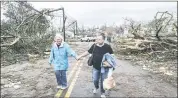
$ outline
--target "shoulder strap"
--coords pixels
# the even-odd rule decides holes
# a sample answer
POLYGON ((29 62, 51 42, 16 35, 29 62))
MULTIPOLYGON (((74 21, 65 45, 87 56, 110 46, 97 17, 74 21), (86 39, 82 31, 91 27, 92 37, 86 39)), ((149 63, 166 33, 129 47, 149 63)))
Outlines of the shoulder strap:
POLYGON ((92 52, 92 56, 93 54, 94 50, 96 46, 94 43, 93 51, 92 52))

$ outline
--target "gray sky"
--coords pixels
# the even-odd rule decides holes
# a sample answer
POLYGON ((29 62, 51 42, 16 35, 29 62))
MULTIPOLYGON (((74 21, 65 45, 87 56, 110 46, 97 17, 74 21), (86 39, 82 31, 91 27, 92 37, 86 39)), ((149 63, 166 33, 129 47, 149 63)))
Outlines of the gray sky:
POLYGON ((78 21, 79 26, 83 25, 85 26, 102 25, 106 23, 108 25, 113 25, 114 23, 117 25, 121 25, 119 24, 123 23, 123 18, 128 17, 133 19, 134 20, 139 21, 143 21, 148 22, 146 21, 152 20, 157 11, 168 11, 176 14, 177 12, 177 2, 30 2, 36 9, 47 8, 60 8, 62 5, 65 9, 65 12, 71 16, 78 21))
POLYGON ((105 23, 108 25, 113 25, 114 23, 117 25, 123 23, 123 17, 128 17, 138 21, 147 21, 152 20, 157 11, 168 11, 173 13, 177 13, 177 2, 33 2, 34 7, 38 9, 41 8, 45 7, 52 8, 58 8, 62 6, 64 7, 66 12, 71 16, 76 19, 77 19, 79 25, 90 26, 97 25, 101 25, 105 23))

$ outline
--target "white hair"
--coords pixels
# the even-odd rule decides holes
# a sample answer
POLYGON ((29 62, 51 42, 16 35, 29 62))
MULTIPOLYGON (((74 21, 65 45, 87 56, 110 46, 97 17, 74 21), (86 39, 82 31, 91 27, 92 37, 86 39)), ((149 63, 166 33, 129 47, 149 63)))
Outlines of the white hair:
POLYGON ((56 38, 59 38, 63 40, 63 36, 59 33, 58 32, 55 36, 54 40, 56 40, 56 38))

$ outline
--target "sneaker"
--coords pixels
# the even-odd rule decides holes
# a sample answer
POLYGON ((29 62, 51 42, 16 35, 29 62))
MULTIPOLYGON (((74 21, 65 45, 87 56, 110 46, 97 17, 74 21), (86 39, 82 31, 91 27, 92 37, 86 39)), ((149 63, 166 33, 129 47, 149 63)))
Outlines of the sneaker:
POLYGON ((62 90, 64 90, 68 87, 67 86, 65 87, 61 87, 62 90))
POLYGON ((106 90, 105 93, 106 96, 110 96, 110 91, 108 90, 106 90))
POLYGON ((63 87, 58 85, 57 88, 57 89, 61 89, 63 87))
POLYGON ((95 94, 97 93, 97 89, 95 87, 93 90, 94 95, 95 94))
POLYGON ((103 94, 105 93, 101 94, 101 98, 106 98, 105 94, 103 94))

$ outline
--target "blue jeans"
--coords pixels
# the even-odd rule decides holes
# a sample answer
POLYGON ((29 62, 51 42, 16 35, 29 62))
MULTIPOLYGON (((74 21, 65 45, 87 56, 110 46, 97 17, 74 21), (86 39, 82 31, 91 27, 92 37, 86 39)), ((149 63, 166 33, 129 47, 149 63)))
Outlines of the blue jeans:
POLYGON ((57 78, 57 83, 58 85, 63 87, 67 87, 67 83, 66 70, 55 70, 56 80, 57 78))
POLYGON ((101 73, 101 70, 96 70, 98 69, 93 68, 93 71, 92 76, 94 85, 97 90, 99 87, 99 80, 100 82, 101 93, 105 93, 105 90, 103 88, 103 82, 105 78, 106 80, 107 76, 108 70, 105 70, 105 73, 101 73))

